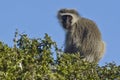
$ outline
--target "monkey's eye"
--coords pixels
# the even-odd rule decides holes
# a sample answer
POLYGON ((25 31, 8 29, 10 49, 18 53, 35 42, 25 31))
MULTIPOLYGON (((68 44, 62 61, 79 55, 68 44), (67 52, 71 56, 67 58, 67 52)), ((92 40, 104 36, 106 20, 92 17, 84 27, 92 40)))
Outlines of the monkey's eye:
POLYGON ((72 16, 70 15, 63 15, 62 18, 63 21, 70 20, 71 21, 72 20, 72 16))
POLYGON ((70 15, 69 15, 66 17, 70 20, 72 20, 72 16, 70 15))
POLYGON ((63 15, 62 18, 63 21, 66 21, 67 17, 67 15, 63 15))

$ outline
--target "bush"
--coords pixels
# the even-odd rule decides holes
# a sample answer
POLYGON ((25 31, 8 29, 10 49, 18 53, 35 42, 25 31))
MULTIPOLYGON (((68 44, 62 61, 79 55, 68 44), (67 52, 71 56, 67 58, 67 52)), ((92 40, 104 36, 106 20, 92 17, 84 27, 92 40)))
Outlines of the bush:
POLYGON ((31 39, 25 34, 18 34, 17 30, 15 33, 14 43, 14 47, 10 47, 2 42, 0 42, 0 80, 120 80, 120 66, 118 66, 114 63, 109 63, 104 66, 101 67, 94 63, 85 62, 80 59, 80 55, 76 53, 77 54, 60 54, 59 50, 57 47, 56 43, 52 41, 50 37, 46 34, 45 35, 44 39, 39 38, 37 39, 31 39), (55 54, 52 53, 56 53, 57 58, 55 61, 54 58, 55 54))

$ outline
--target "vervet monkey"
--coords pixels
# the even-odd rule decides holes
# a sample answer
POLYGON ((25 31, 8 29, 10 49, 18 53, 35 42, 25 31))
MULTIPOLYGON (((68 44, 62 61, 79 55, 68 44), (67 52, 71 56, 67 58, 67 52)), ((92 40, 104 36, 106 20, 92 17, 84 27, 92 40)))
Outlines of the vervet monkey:
POLYGON ((91 62, 97 62, 101 59, 104 54, 105 49, 105 45, 103 41, 102 42, 101 34, 96 24, 91 20, 80 16, 78 12, 76 10, 72 9, 62 9, 58 11, 57 17, 60 23, 65 30, 66 32, 65 47, 64 52, 67 53, 80 53, 80 56, 84 57, 83 58, 83 60, 91 62))

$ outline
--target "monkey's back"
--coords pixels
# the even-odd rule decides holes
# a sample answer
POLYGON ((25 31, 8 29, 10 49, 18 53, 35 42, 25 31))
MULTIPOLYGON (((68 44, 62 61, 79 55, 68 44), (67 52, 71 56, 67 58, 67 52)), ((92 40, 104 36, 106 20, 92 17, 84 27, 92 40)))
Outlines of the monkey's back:
POLYGON ((89 56, 93 56, 94 54, 94 58, 90 58, 93 59, 96 57, 97 58, 99 50, 99 46, 101 42, 101 34, 96 24, 91 20, 84 18, 80 18, 80 20, 72 26, 72 29, 65 35, 67 35, 66 40, 66 45, 65 52, 72 53, 80 52, 81 55, 85 57, 89 55, 89 56))

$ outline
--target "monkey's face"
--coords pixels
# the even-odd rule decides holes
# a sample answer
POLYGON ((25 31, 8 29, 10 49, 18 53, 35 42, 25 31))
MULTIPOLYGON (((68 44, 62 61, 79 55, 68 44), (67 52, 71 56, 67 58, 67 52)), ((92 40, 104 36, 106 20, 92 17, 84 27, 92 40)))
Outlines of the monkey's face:
POLYGON ((71 28, 72 20, 72 16, 70 15, 63 15, 61 16, 61 20, 62 26, 66 29, 70 29, 71 28))
POLYGON ((73 9, 62 9, 58 11, 58 15, 57 16, 60 22, 64 29, 69 30, 70 30, 75 23, 79 20, 79 14, 77 13, 78 12, 73 9))

